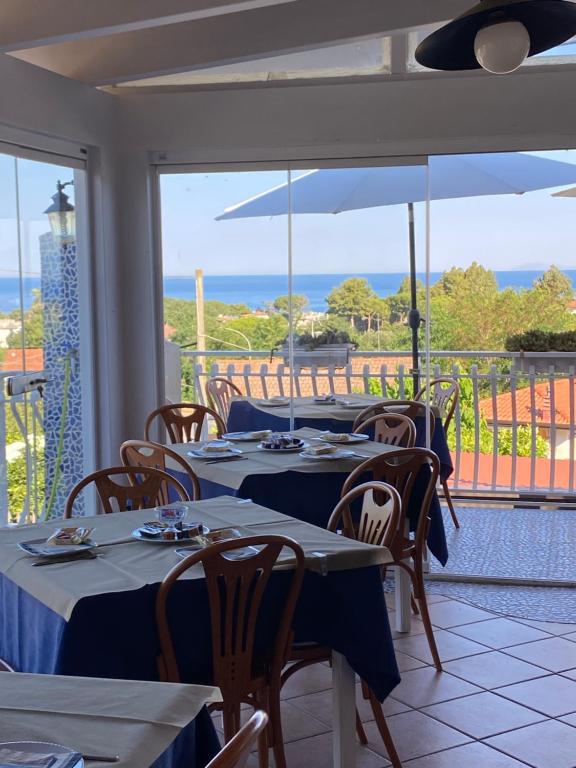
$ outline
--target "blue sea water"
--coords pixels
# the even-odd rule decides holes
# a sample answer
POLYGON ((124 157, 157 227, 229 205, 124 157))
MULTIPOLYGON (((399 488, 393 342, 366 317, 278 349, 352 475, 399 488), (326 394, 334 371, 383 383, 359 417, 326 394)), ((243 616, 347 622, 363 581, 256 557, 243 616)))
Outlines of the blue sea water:
MULTIPOLYGON (((244 304, 253 309, 263 308, 276 297, 287 293, 288 285, 286 275, 252 275, 216 276, 205 275, 204 280, 205 300, 215 300, 230 304, 244 304)), ((351 276, 365 277, 378 295, 384 297, 397 291, 405 274, 370 274, 294 275, 294 292, 307 295, 311 311, 326 311, 326 298, 332 289, 351 276)), ((495 271, 498 284, 501 289, 509 287, 516 289, 529 288, 533 281, 543 273, 537 270, 518 271, 495 271)), ((164 277, 164 296, 189 300, 195 298, 195 282, 193 277, 164 277)), ((6 313, 19 308, 19 280, 14 277, 1 277, 0 282, 0 312, 6 313)), ((33 291, 40 288, 40 278, 27 276, 24 280, 23 290, 25 310, 29 307, 34 297, 33 291)), ((566 274, 576 286, 576 270, 564 270, 566 274)), ((431 282, 438 280, 442 273, 435 272, 431 274, 431 282)), ((419 278, 424 281, 424 275, 420 274, 419 278)))

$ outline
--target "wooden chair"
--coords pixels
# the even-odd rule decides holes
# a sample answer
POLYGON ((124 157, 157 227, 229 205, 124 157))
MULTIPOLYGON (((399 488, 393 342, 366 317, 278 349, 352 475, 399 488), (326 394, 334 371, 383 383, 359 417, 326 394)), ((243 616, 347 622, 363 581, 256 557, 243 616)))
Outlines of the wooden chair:
MULTIPOLYGON (((460 397, 460 388, 458 383, 455 379, 447 377, 443 377, 429 381, 429 386, 425 386, 420 389, 416 396, 416 400, 421 400, 435 406, 443 419, 444 427, 445 431, 447 431, 459 401, 460 397)), ((454 506, 450 491, 446 480, 440 480, 452 520, 456 528, 459 529, 460 525, 454 506)))
POLYGON ((216 423, 218 438, 226 431, 226 426, 219 414, 210 408, 198 404, 188 403, 179 403, 162 406, 151 412, 147 418, 145 426, 145 440, 151 440, 151 425, 158 416, 163 421, 171 444, 177 443, 198 442, 201 438, 202 428, 207 417, 211 417, 216 423))
POLYGON ((213 684, 219 687, 223 698, 222 708, 225 742, 230 741, 240 728, 240 709, 242 702, 267 711, 271 721, 264 738, 260 740, 260 765, 266 768, 268 760, 268 747, 272 748, 276 767, 286 767, 283 743, 280 708, 280 693, 281 673, 289 654, 291 642, 291 625, 304 574, 304 553, 299 544, 290 538, 276 535, 258 535, 214 544, 191 555, 174 567, 163 580, 157 596, 156 615, 160 644, 159 671, 162 681, 181 682, 167 615, 167 605, 170 592, 178 578, 199 562, 203 565, 211 619, 213 684), (263 656, 255 659, 254 650, 255 636, 262 600, 274 567, 283 548, 291 549, 295 559, 292 575, 280 613, 275 635, 263 656), (225 554, 247 547, 259 547, 256 552, 241 559, 228 559, 225 554))
MULTIPOLYGON (((414 422, 416 418, 422 418, 426 416, 426 409, 424 403, 420 401, 387 399, 369 406, 358 414, 353 425, 353 431, 356 431, 361 424, 368 419, 384 413, 399 413, 409 418, 414 422)), ((431 425, 431 432, 433 432, 435 423, 434 418, 434 414, 430 411, 431 425)))
POLYGON ((230 402, 233 396, 242 396, 242 391, 231 381, 222 377, 212 377, 207 380, 206 385, 206 391, 210 407, 219 414, 223 421, 227 423, 230 407, 230 402))
POLYGON ((150 467, 166 471, 166 463, 168 459, 176 465, 179 471, 186 474, 190 482, 192 490, 191 499, 197 502, 201 497, 200 483, 197 476, 188 463, 177 453, 168 447, 151 441, 135 440, 128 440, 121 445, 120 454, 124 466, 137 467, 150 467))
POLYGON ((2 659, 0 659, 0 672, 15 672, 15 671, 7 662, 2 659))
MULTIPOLYGON (((390 547, 402 522, 400 497, 396 489, 382 482, 371 481, 355 487, 339 501, 329 520, 328 529, 354 539, 378 546, 390 547), (359 524, 355 524, 351 512, 351 504, 362 498, 363 505, 359 524)), ((282 685, 295 673, 312 664, 330 661, 332 652, 329 648, 313 643, 293 644, 289 660, 291 664, 282 673, 282 685)), ((363 695, 370 703, 380 733, 394 768, 401 768, 401 764, 384 716, 381 705, 368 686, 363 683, 362 688, 363 695)), ((361 744, 367 744, 367 738, 358 713, 356 711, 356 729, 361 744)))
POLYGON ((427 604, 422 565, 426 549, 426 543, 430 522, 428 513, 435 489, 439 473, 439 460, 436 454, 428 449, 414 447, 386 452, 367 460, 353 470, 345 482, 342 491, 342 498, 367 475, 371 475, 373 480, 385 482, 397 489, 402 501, 402 508, 405 515, 410 507, 411 499, 416 481, 423 482, 422 472, 428 473, 414 539, 410 537, 404 520, 389 548, 393 557, 394 565, 404 568, 409 575, 412 583, 413 595, 418 605, 431 653, 437 670, 443 671, 435 640, 427 604))
POLYGON ((170 489, 183 501, 190 500, 187 492, 180 482, 164 471, 149 467, 129 467, 125 466, 102 469, 83 478, 71 491, 67 499, 63 516, 68 519, 73 516, 74 503, 79 494, 91 483, 95 485, 104 514, 120 511, 145 509, 168 503, 170 489), (129 484, 119 484, 114 478, 120 478, 127 479, 129 484))
POLYGON ((362 422, 354 431, 356 433, 371 434, 373 430, 373 440, 384 444, 408 448, 415 446, 416 436, 416 428, 413 421, 408 417, 402 414, 390 413, 383 412, 383 413, 369 418, 362 422))
POLYGON ((247 761, 254 746, 268 723, 268 715, 263 711, 258 709, 238 732, 210 762, 205 768, 245 768, 247 761))

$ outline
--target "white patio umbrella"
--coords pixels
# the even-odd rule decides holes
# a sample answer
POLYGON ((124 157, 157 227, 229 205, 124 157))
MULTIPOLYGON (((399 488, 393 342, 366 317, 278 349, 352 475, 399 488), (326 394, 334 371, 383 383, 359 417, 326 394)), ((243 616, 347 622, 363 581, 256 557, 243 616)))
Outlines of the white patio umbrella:
POLYGON ((459 155, 431 156, 428 161, 429 175, 427 180, 427 165, 415 165, 349 168, 314 170, 304 174, 291 182, 278 186, 228 208, 215 220, 228 220, 252 217, 272 217, 290 213, 298 214, 341 213, 346 211, 407 203, 409 212, 411 307, 409 325, 412 331, 412 361, 415 392, 419 381, 418 331, 420 323, 416 292, 416 266, 413 203, 427 200, 449 199, 506 194, 517 194, 576 183, 576 165, 522 153, 492 153, 459 155))

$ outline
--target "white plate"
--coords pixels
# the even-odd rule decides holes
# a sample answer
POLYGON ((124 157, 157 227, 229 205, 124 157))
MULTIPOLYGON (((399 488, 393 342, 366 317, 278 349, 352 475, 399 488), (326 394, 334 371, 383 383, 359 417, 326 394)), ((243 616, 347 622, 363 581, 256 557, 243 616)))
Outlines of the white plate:
POLYGON ((269 400, 257 400, 257 404, 263 407, 286 407, 290 403, 289 399, 279 401, 269 400))
POLYGON ((337 401, 336 404, 342 408, 350 410, 361 410, 369 406, 365 403, 361 403, 350 401, 337 401))
POLYGON ((202 449, 191 450, 187 454, 193 458, 204 459, 215 459, 231 457, 243 453, 238 449, 231 448, 221 451, 205 451, 202 449))
MULTIPOLYGON (((263 439, 261 432, 265 430, 257 431, 236 432, 224 434, 222 438, 235 442, 254 442, 259 441, 263 439), (254 437, 253 434, 258 434, 258 437, 254 437)), ((272 434, 272 430, 268 430, 268 434, 272 434)))
POLYGON ((313 461, 334 460, 338 460, 346 458, 354 457, 354 453, 355 452, 343 449, 339 449, 334 452, 323 454, 318 455, 308 454, 304 451, 300 452, 299 456, 304 459, 313 461))
POLYGON ((336 404, 336 402, 334 399, 330 400, 322 399, 317 399, 315 397, 313 401, 315 405, 332 405, 332 406, 336 404))
POLYGON ((25 760, 20 758, 18 762, 10 762, 10 758, 7 751, 30 755, 30 759, 34 761, 39 761, 42 757, 46 757, 46 767, 50 764, 49 758, 53 757, 58 759, 52 761, 53 768, 83 768, 84 762, 80 753, 73 749, 57 744, 45 742, 31 742, 22 741, 18 742, 0 742, 0 766, 8 765, 12 766, 20 765, 25 766, 29 764, 25 760))
MULTIPOLYGON (((148 536, 142 533, 141 528, 138 528, 131 532, 131 537, 139 541, 142 541, 147 543, 162 544, 167 544, 171 545, 178 544, 182 545, 185 542, 189 542, 193 543, 194 537, 188 539, 184 538, 174 539, 166 539, 159 536, 148 536)), ((210 529, 206 526, 202 526, 202 534, 209 533, 210 529)))
POLYGON ((269 453, 289 453, 301 451, 306 448, 307 448, 311 445, 304 440, 301 445, 297 446, 290 447, 284 448, 265 448, 260 444, 256 447, 260 450, 269 453))
POLYGON ((18 547, 24 551, 28 556, 35 557, 60 557, 66 555, 70 555, 90 550, 98 545, 91 539, 84 543, 79 545, 47 545, 45 538, 40 538, 32 540, 18 543, 18 547))
POLYGON ((325 442, 337 445, 344 445, 354 443, 362 442, 370 439, 369 435, 361 434, 350 434, 346 440, 340 440, 334 439, 330 436, 334 433, 326 432, 322 432, 319 439, 325 442))

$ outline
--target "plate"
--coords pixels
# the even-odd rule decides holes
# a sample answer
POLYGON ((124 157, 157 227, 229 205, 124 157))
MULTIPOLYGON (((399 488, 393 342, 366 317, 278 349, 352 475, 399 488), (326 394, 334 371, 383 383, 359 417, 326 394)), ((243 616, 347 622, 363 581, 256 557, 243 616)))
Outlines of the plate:
POLYGON ((355 452, 343 449, 339 449, 334 452, 325 454, 316 455, 308 454, 304 451, 300 452, 299 456, 306 460, 317 461, 323 461, 340 460, 346 458, 354 457, 354 453, 355 452))
POLYGON ((352 410, 362 410, 369 406, 365 403, 361 403, 350 401, 346 401, 340 400, 335 402, 337 405, 345 409, 352 410))
POLYGON ((337 444, 342 445, 361 442, 365 441, 370 439, 369 435, 361 434, 349 434, 347 440, 340 440, 334 439, 330 436, 334 434, 330 432, 322 432, 320 439, 326 442, 333 444, 337 444))
POLYGON ((47 545, 45 538, 40 538, 32 540, 18 543, 18 547, 24 551, 28 556, 37 557, 60 557, 66 555, 70 555, 90 550, 97 546, 95 542, 90 539, 83 544, 75 545, 47 545))
POLYGON ((228 433, 223 435, 223 438, 235 442, 254 442, 259 441, 263 439, 262 433, 266 431, 268 435, 272 434, 272 430, 257 430, 253 431, 239 432, 228 433), (256 433, 257 437, 253 437, 256 433))
POLYGON ((58 744, 43 742, 31 742, 22 741, 18 742, 0 742, 0 766, 28 766, 31 762, 39 768, 81 768, 85 765, 81 754, 75 750, 58 744), (20 753, 17 759, 15 760, 17 753, 20 753))
MULTIPOLYGON (((131 538, 148 543, 161 544, 180 544, 184 541, 189 541, 195 538, 193 537, 184 537, 174 539, 170 538, 164 538, 163 536, 159 535, 154 536, 148 535, 142 532, 142 528, 138 528, 131 532, 131 538)), ((196 525, 192 526, 184 526, 184 532, 192 530, 198 530, 199 526, 196 525)), ((201 525, 201 533, 204 535, 210 532, 210 530, 207 526, 201 525)))
POLYGON ((280 453, 278 454, 287 453, 291 453, 301 451, 306 448, 307 448, 311 445, 304 440, 300 445, 286 448, 266 448, 261 445, 257 446, 258 450, 269 453, 280 453))
POLYGON ((330 399, 320 398, 314 398, 313 401, 315 405, 335 405, 336 402, 334 398, 330 399))
POLYGON ((289 398, 284 400, 261 400, 257 401, 257 404, 263 407, 286 407, 290 403, 289 398))
POLYGON ((215 459, 231 457, 242 453, 239 449, 231 448, 220 451, 209 451, 205 452, 202 448, 194 450, 189 450, 188 455, 194 458, 205 459, 215 459))

